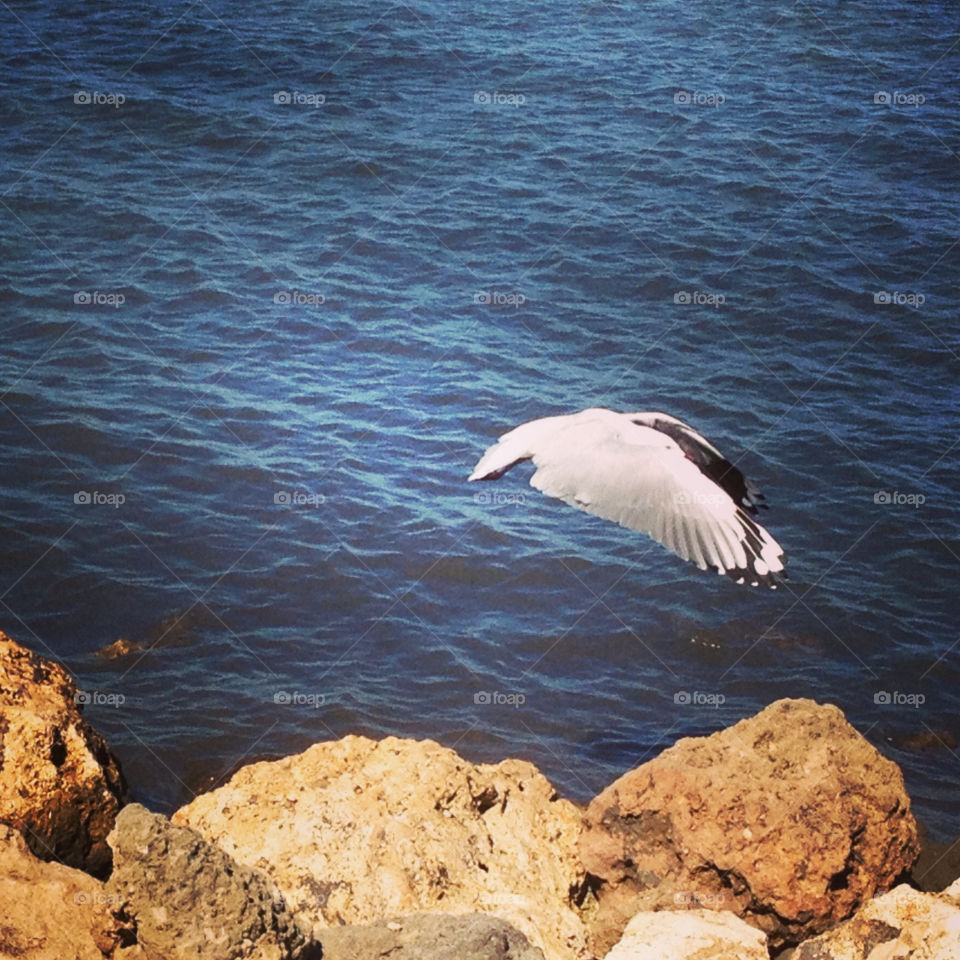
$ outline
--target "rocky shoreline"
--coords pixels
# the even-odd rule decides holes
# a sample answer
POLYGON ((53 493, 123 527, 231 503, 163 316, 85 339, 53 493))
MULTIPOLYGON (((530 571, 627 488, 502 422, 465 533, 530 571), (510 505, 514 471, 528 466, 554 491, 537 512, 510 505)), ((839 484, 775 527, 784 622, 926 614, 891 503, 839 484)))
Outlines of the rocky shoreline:
POLYGON ((104 741, 83 719, 74 681, 63 669, 0 633, 0 957, 175 960, 188 957, 284 960, 497 960, 722 960, 855 960, 907 957, 954 960, 960 957, 960 881, 947 876, 942 892, 922 892, 908 881, 921 847, 900 771, 848 724, 839 708, 804 699, 782 700, 710 737, 686 738, 617 780, 582 808, 563 798, 531 763, 515 759, 476 765, 434 741, 352 736, 315 744, 301 754, 243 766, 224 785, 198 796, 168 818, 131 802, 119 765, 104 741))

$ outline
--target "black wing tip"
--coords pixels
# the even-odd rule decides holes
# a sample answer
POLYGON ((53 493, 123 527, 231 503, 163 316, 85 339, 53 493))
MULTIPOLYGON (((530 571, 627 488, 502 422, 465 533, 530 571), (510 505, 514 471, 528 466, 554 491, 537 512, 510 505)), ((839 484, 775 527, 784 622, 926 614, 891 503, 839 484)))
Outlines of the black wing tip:
MULTIPOLYGON (((760 574, 752 567, 746 568, 742 567, 726 569, 721 569, 715 566, 711 568, 717 573, 725 576, 737 584, 775 589, 785 584, 788 578, 785 565, 781 570, 768 572, 760 574)), ((783 563, 784 558, 780 557, 783 563)))
POLYGON ((759 575, 754 571, 728 571, 727 574, 739 584, 746 584, 755 587, 765 587, 774 590, 785 584, 788 577, 785 569, 774 573, 759 575))

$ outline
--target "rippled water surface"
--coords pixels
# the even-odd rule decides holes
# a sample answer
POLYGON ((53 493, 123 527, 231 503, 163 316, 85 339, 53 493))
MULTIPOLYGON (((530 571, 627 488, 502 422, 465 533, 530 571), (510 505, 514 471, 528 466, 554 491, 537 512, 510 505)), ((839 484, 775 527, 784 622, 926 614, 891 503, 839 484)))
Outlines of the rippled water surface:
POLYGON ((0 512, 0 627, 73 669, 90 702, 85 712, 117 749, 138 799, 168 810, 234 764, 351 733, 432 737, 476 760, 527 757, 577 801, 684 735, 711 732, 787 695, 832 702, 904 771, 917 810, 936 836, 956 835, 960 692, 957 592, 958 170, 956 7, 939 3, 464 3, 458 0, 364 3, 165 4, 134 0, 122 5, 35 4, 0 8, 4 142, 0 191, 0 433, 4 454, 0 512), (767 493, 765 523, 790 555, 786 589, 758 592, 697 571, 646 538, 545 499, 527 487, 528 467, 478 490, 464 480, 485 446, 516 422, 588 406, 667 410, 700 428, 767 493), (95 652, 121 636, 142 644, 140 651, 109 661, 95 652))

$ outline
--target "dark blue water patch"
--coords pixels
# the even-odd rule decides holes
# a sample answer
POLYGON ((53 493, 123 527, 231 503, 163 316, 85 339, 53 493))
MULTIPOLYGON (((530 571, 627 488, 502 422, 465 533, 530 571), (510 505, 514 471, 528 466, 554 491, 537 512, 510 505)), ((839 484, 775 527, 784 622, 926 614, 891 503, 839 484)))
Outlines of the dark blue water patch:
POLYGON ((0 77, 6 126, 3 315, 0 426, 9 467, 2 495, 4 628, 66 659, 83 683, 125 692, 126 708, 90 716, 118 748, 138 795, 167 810, 248 755, 288 752, 348 732, 432 736, 484 761, 515 753, 534 760, 566 794, 582 800, 681 735, 709 733, 785 695, 832 701, 904 767, 916 807, 945 837, 957 828, 934 756, 896 744, 924 727, 948 727, 956 710, 951 599, 959 538, 952 510, 950 438, 955 434, 957 333, 951 307, 956 272, 952 85, 958 65, 943 9, 820 4, 739 12, 696 3, 493 9, 423 2, 403 7, 158 8, 144 1, 111 13, 85 8, 66 36, 56 7, 9 21, 0 77), (791 579, 781 592, 758 594, 695 571, 647 539, 540 497, 520 466, 493 486, 464 481, 485 446, 519 421, 590 405, 665 410, 687 418, 760 484, 772 505, 762 518, 787 550, 791 579), (148 643, 147 655, 113 665, 92 652, 122 635, 148 643), (900 713, 872 698, 895 682, 928 702, 900 713), (274 693, 298 689, 328 698, 306 710, 281 710, 274 693), (125 298, 122 304, 74 302, 83 293, 125 298), (123 504, 74 502, 85 491, 123 504), (715 701, 678 703, 683 691, 715 701), (475 702, 485 691, 514 701, 475 702))

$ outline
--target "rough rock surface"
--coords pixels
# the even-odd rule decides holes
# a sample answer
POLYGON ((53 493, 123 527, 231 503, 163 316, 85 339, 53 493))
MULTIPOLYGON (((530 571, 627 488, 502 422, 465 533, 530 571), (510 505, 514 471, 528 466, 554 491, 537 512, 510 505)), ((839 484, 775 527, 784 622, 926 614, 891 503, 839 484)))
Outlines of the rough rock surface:
POLYGON ((33 855, 21 834, 9 826, 0 825, 0 957, 22 960, 122 960, 143 960, 144 955, 135 944, 133 924, 105 891, 100 881, 76 869, 59 864, 43 862, 33 855))
POLYGON ((43 860, 56 860, 102 877, 109 872, 110 852, 105 840, 118 811, 126 799, 126 787, 118 764, 102 737, 82 718, 77 702, 78 687, 63 667, 38 655, 0 632, 0 821, 20 830, 32 851, 43 860))
POLYGON ((424 911, 492 913, 510 921, 550 958, 567 960, 585 953, 584 929, 574 904, 585 880, 576 851, 582 816, 572 803, 557 798, 552 786, 530 763, 510 759, 495 765, 474 765, 438 743, 390 738, 379 741, 350 735, 342 740, 316 744, 300 755, 244 767, 225 786, 201 796, 173 815, 174 822, 192 825, 242 863, 262 870, 275 882, 296 914, 315 925, 315 937, 326 927, 424 911))
POLYGON ((874 894, 888 889, 912 864, 917 854, 917 830, 899 768, 881 755, 846 722, 840 709, 808 700, 779 700, 756 715, 705 738, 684 738, 651 761, 619 778, 590 803, 580 846, 584 867, 601 880, 598 911, 591 921, 593 947, 600 955, 615 942, 629 919, 639 911, 690 906, 731 910, 768 934, 773 949, 794 944, 841 921, 874 894))
POLYGON ((388 957, 392 960, 543 960, 543 953, 531 944, 524 935, 502 919, 484 914, 451 914, 421 913, 379 922, 369 925, 334 927, 320 932, 324 960, 377 960, 388 957))
POLYGON ((259 960, 319 960, 321 950, 298 929, 273 885, 256 871, 241 866, 190 828, 174 826, 165 817, 152 813, 137 803, 123 808, 108 839, 114 851, 114 871, 105 889, 136 920, 138 940, 148 957, 169 960, 189 957, 210 960, 236 960, 255 957, 259 960))
POLYGON ((792 954, 791 960, 900 960, 908 957, 914 960, 956 960, 960 955, 960 907, 949 891, 942 895, 923 893, 902 884, 887 893, 865 903, 854 916, 826 933, 806 941, 792 954))
POLYGON ((605 960, 769 960, 766 938, 760 931, 728 911, 713 911, 698 908, 689 910, 649 912, 638 913, 628 924, 621 939, 606 956, 605 960))

